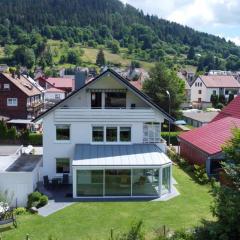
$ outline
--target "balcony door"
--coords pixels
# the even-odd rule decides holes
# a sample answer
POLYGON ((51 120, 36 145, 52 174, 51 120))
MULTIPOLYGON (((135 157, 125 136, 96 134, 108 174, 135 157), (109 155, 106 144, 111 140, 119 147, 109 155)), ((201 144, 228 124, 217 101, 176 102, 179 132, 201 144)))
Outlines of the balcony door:
POLYGON ((91 92, 91 108, 102 108, 102 92, 91 92))

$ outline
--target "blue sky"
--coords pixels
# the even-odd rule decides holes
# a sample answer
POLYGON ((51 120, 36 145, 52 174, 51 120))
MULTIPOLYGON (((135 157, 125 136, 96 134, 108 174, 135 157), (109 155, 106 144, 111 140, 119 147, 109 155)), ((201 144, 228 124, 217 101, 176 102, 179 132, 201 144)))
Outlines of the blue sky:
POLYGON ((189 26, 195 29, 217 35, 233 41, 238 45, 240 45, 240 0, 122 0, 122 2, 130 4, 139 9, 141 9, 146 13, 157 15, 162 18, 167 19, 171 21, 177 22, 181 24, 189 26))

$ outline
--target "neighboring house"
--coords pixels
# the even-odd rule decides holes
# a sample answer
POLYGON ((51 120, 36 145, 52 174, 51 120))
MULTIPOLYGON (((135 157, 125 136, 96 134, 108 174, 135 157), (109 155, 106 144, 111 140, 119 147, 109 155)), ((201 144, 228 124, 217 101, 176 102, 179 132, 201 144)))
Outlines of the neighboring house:
POLYGON ((206 76, 199 76, 193 83, 191 87, 191 100, 192 104, 194 107, 203 108, 213 105, 211 103, 211 95, 218 95, 218 96, 222 95, 226 96, 225 97, 227 101, 229 97, 229 94, 234 94, 236 97, 239 93, 240 88, 240 84, 233 76, 215 75, 210 75, 206 76))
POLYGON ((206 167, 208 174, 214 173, 214 170, 219 167, 219 161, 224 158, 221 148, 224 143, 230 138, 232 134, 231 130, 235 127, 240 127, 240 95, 233 100, 209 123, 204 126, 197 129, 192 130, 179 136, 180 144, 180 155, 193 164, 201 164, 206 165, 206 167))
POLYGON ((73 91, 74 89, 74 80, 73 78, 59 77, 47 77, 49 78, 43 77, 38 77, 40 78, 36 79, 37 83, 45 89, 52 88, 57 88, 67 93, 67 94, 73 91))
POLYGON ((44 95, 44 101, 45 109, 47 109, 65 98, 65 92, 62 90, 57 88, 51 87, 53 88, 49 88, 45 90, 44 95))
POLYGON ((197 112, 183 112, 183 118, 186 122, 187 124, 192 126, 195 127, 200 127, 212 121, 218 114, 218 112, 205 112, 200 110, 197 112))
POLYGON ((181 107, 182 109, 190 107, 191 103, 191 88, 188 81, 187 81, 186 77, 182 72, 178 72, 177 74, 179 78, 180 78, 184 81, 185 85, 185 100, 181 105, 181 107))
POLYGON ((222 109, 222 111, 211 121, 216 121, 226 117, 232 116, 231 117, 239 118, 240 120, 240 96, 237 96, 235 99, 230 102, 227 106, 222 109))
POLYGON ((22 154, 23 148, 22 146, 15 146, 0 145, 0 192, 3 193, 7 192, 7 197, 9 202, 12 207, 26 206, 27 202, 27 196, 31 193, 36 189, 39 178, 40 171, 42 160, 42 155, 30 155, 22 154))
POLYGON ((10 74, 6 73, 0 73, 0 114, 6 116, 10 118, 23 119, 30 119, 37 116, 40 112, 43 106, 42 92, 33 84, 25 77, 21 75, 10 74))
POLYGON ((44 150, 43 159, 43 175, 47 175, 51 179, 58 177, 69 176, 69 180, 72 185, 74 198, 99 197, 144 197, 159 198, 172 192, 172 163, 165 153, 166 149, 166 143, 161 137, 161 125, 165 119, 171 121, 175 120, 155 104, 144 94, 133 86, 125 79, 112 70, 107 70, 99 76, 83 85, 63 100, 34 120, 36 122, 43 118, 43 146, 44 150))

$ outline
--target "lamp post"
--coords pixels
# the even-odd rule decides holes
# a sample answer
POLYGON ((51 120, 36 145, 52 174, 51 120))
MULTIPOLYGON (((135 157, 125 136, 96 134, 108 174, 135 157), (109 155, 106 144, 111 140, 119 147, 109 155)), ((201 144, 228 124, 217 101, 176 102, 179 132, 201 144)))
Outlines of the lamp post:
MULTIPOLYGON (((168 110, 170 116, 171 108, 171 96, 169 91, 167 89, 166 91, 167 96, 168 94, 169 102, 169 110, 168 108, 169 112, 168 110)), ((170 120, 169 121, 169 134, 168 139, 169 145, 170 147, 170 133, 171 129, 170 120)))

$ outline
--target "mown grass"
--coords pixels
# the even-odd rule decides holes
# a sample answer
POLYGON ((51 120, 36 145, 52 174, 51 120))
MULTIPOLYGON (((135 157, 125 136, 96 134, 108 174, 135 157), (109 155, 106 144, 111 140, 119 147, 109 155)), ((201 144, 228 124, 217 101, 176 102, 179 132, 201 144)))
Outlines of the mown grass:
POLYGON ((16 229, 12 229, 2 232, 2 240, 20 240, 25 239, 26 234, 29 234, 31 240, 47 240, 51 236, 59 240, 96 239, 109 239, 110 229, 113 228, 116 234, 127 229, 133 221, 144 220, 144 229, 149 239, 153 236, 154 231, 164 225, 174 230, 175 229, 189 228, 200 223, 202 218, 208 219, 212 219, 210 209, 212 198, 211 194, 209 193, 210 185, 200 185, 193 181, 191 177, 178 167, 174 167, 174 177, 178 183, 176 186, 181 195, 165 202, 94 202, 77 203, 45 218, 35 215, 20 216, 18 219, 19 227, 16 229))

